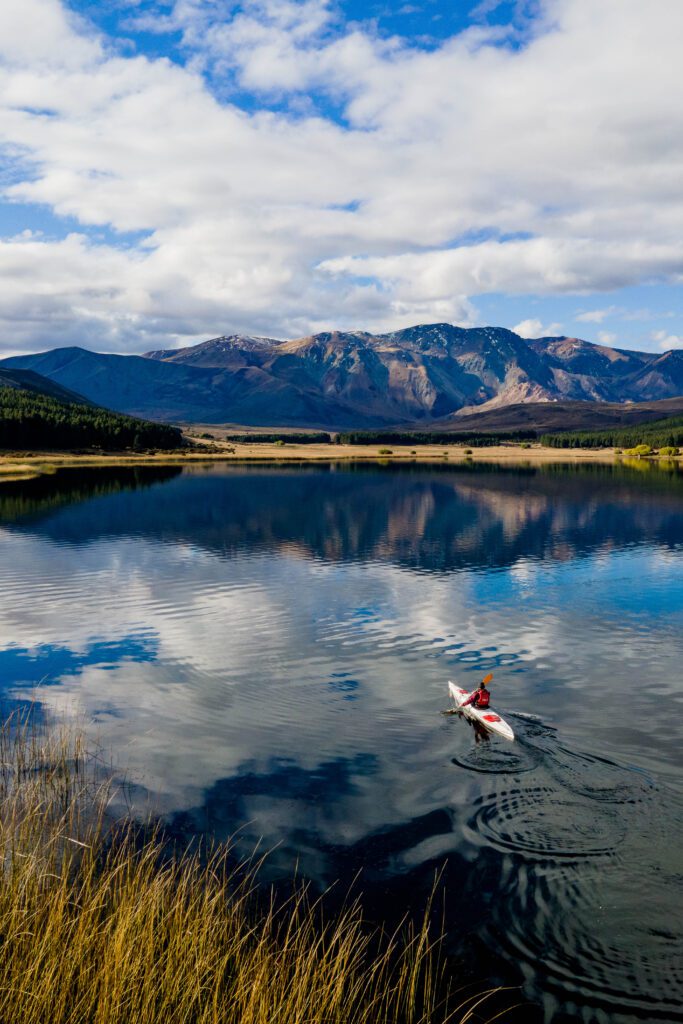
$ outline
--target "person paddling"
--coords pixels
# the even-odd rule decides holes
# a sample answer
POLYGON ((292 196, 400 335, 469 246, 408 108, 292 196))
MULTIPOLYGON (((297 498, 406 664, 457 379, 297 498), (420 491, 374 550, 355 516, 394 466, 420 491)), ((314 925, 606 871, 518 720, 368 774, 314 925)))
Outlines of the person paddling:
POLYGON ((474 708, 485 709, 489 707, 490 697, 490 693, 487 687, 487 683, 491 678, 491 674, 481 681, 478 688, 462 703, 461 708, 471 704, 474 708))

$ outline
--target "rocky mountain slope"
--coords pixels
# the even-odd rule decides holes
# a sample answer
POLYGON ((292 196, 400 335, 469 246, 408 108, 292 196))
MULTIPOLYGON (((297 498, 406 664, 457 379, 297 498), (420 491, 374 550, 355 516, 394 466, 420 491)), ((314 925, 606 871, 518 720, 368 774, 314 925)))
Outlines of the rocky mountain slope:
POLYGON ((238 335, 220 337, 186 349, 149 352, 144 356, 103 355, 80 349, 64 349, 3 361, 4 366, 29 368, 112 409, 168 420, 338 428, 443 423, 467 414, 532 402, 602 402, 651 401, 683 395, 683 352, 675 351, 660 354, 620 351, 573 338, 549 338, 527 341, 507 329, 490 327, 466 329, 437 323, 379 335, 362 332, 327 332, 289 341, 238 335))

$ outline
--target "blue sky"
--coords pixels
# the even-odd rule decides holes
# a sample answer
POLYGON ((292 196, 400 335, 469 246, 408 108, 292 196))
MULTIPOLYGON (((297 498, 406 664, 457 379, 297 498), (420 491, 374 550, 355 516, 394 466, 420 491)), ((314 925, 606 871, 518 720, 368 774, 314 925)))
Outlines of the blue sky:
POLYGON ((658 352, 683 345, 683 143, 678 41, 683 34, 683 9, 669 0, 605 0, 506 0, 363 3, 358 0, 162 0, 6 0, 0 12, 0 348, 6 354, 72 344, 122 353, 183 345, 228 332, 293 337, 328 328, 384 330, 433 321, 507 326, 528 337, 563 334, 658 352))

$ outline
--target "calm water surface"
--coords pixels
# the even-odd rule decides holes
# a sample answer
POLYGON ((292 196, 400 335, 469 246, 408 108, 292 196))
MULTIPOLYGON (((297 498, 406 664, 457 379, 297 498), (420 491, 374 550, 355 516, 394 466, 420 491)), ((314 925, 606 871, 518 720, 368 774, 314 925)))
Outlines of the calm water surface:
POLYGON ((454 467, 330 466, 63 471, 55 477, 0 485, 0 681, 6 706, 36 695, 44 709, 88 721, 135 779, 135 803, 160 809, 182 833, 230 836, 239 828, 241 849, 274 848, 266 868, 273 878, 301 873, 322 886, 355 878, 378 918, 420 903, 443 867, 449 950, 466 960, 472 975, 520 984, 538 1009, 525 1011, 528 1021, 683 1021, 683 476, 661 467, 454 467), (471 687, 493 670, 492 702, 514 726, 518 741, 479 740, 465 720, 443 716, 448 678, 471 687))

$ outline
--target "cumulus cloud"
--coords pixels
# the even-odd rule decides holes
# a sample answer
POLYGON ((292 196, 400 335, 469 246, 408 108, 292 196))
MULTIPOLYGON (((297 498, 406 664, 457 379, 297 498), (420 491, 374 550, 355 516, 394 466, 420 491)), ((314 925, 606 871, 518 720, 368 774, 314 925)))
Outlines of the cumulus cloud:
POLYGON ((683 259, 683 243, 636 243, 631 248, 631 261, 620 243, 567 238, 559 242, 545 237, 510 242, 490 241, 470 246, 388 256, 341 257, 323 262, 319 267, 332 275, 346 274, 352 277, 376 276, 386 282, 400 294, 437 298, 452 288, 467 294, 491 292, 552 294, 588 291, 594 288, 610 289, 637 282, 650 266, 650 275, 667 269, 674 276, 683 259))
POLYGON ((665 351, 679 348, 683 348, 683 336, 676 335, 663 330, 652 331, 651 337, 652 341, 656 342, 659 348, 665 351))
POLYGON ((673 83, 683 22, 683 6, 653 0, 646 13, 638 0, 544 0, 526 40, 512 47, 504 30, 478 25, 427 50, 404 39, 384 39, 366 26, 342 23, 337 10, 323 0, 254 0, 236 7, 181 0, 146 26, 181 32, 186 64, 121 52, 74 17, 59 0, 6 0, 0 16, 0 137, 5 153, 4 200, 38 205, 78 226, 69 237, 7 237, 3 240, 0 321, 11 349, 78 342, 121 351, 185 342, 231 330, 290 336, 333 326, 381 329, 443 318, 467 325, 476 319, 476 296, 488 293, 553 295, 607 291, 652 280, 683 280, 683 112, 673 83))
POLYGON ((540 320, 536 318, 532 318, 521 321, 511 329, 521 337, 527 339, 532 339, 541 337, 558 336, 561 332, 561 325, 558 323, 553 323, 545 327, 540 320))

